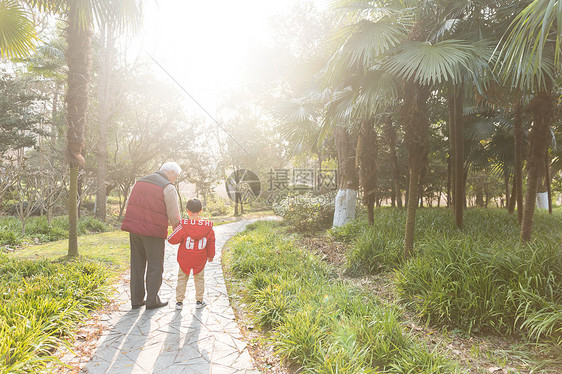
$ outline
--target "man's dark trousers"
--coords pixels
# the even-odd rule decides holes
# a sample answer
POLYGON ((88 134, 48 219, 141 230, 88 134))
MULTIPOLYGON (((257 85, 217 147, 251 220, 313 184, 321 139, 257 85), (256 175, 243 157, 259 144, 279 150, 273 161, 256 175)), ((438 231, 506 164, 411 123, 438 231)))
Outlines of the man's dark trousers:
POLYGON ((130 280, 131 302, 133 306, 141 305, 145 295, 145 272, 146 274, 146 306, 152 306, 161 303, 158 293, 162 283, 163 266, 164 260, 165 239, 156 237, 143 236, 130 233, 130 249, 131 253, 130 280))

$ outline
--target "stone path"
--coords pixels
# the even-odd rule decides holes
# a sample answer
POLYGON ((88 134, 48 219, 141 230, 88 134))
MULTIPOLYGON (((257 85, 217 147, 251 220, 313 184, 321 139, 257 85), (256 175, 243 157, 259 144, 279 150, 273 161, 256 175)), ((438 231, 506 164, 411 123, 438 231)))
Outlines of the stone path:
POLYGON ((205 272, 206 284, 205 299, 208 304, 205 308, 195 309, 195 293, 191 276, 188 285, 188 290, 182 311, 175 311, 175 289, 178 267, 176 259, 177 246, 166 245, 164 279, 160 294, 163 301, 169 300, 169 306, 154 310, 131 310, 130 306, 128 282, 119 286, 119 310, 107 316, 104 322, 111 326, 100 339, 100 344, 91 361, 85 365, 83 372, 95 374, 100 373, 124 374, 133 373, 171 373, 199 374, 260 373, 255 368, 236 322, 227 294, 221 266, 221 251, 226 241, 253 221, 241 221, 215 227, 216 239, 216 260, 207 264, 205 272))

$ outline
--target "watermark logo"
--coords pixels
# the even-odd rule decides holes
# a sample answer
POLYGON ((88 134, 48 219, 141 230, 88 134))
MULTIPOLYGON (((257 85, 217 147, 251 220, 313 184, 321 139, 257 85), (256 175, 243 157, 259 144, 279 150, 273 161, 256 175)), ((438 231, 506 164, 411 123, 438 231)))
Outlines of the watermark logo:
MULTIPOLYGON (((265 173, 267 180, 265 184, 267 195, 265 199, 266 203, 270 205, 276 204, 285 199, 290 195, 295 193, 299 194, 309 192, 318 193, 336 191, 338 183, 337 170, 331 169, 322 169, 322 170, 299 168, 273 168, 265 173)), ((244 204, 252 202, 257 199, 262 191, 262 184, 257 174, 248 169, 237 169, 228 177, 225 183, 227 193, 230 199, 234 202, 239 202, 244 204)))
POLYGON ((253 171, 246 169, 237 169, 229 176, 225 182, 226 191, 230 199, 236 203, 240 202, 244 204, 252 202, 258 198, 261 192, 261 183, 259 178, 253 171))
POLYGON ((267 191, 270 193, 266 200, 267 204, 275 204, 286 198, 290 193, 315 192, 317 193, 337 190, 337 170, 328 169, 322 170, 299 168, 285 169, 270 169, 267 174, 267 191))

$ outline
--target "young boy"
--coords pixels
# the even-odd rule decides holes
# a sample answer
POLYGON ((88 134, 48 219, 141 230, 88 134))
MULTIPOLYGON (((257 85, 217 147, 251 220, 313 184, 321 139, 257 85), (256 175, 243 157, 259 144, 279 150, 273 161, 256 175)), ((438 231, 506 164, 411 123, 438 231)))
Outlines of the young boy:
POLYGON ((196 294, 196 308, 201 308, 207 305, 203 299, 204 293, 204 269, 207 261, 212 262, 215 255, 215 235, 212 222, 200 219, 199 214, 202 209, 202 203, 197 199, 190 199, 186 205, 188 215, 191 219, 182 219, 180 223, 168 238, 168 241, 172 244, 176 244, 181 243, 178 249, 177 258, 179 265, 178 279, 176 290, 176 309, 182 309, 190 272, 193 271, 196 294))

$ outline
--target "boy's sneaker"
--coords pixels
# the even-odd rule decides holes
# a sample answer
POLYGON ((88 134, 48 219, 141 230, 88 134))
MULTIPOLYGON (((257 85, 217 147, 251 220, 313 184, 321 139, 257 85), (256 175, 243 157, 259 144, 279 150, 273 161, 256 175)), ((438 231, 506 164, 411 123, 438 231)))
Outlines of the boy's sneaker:
POLYGON ((177 310, 181 310, 183 306, 183 303, 181 302, 177 302, 176 305, 175 309, 177 310))
POLYGON ((202 301, 196 301, 196 309, 199 309, 205 307, 207 305, 205 301, 204 300, 202 301))

